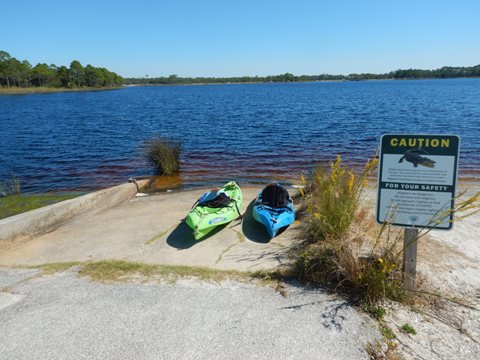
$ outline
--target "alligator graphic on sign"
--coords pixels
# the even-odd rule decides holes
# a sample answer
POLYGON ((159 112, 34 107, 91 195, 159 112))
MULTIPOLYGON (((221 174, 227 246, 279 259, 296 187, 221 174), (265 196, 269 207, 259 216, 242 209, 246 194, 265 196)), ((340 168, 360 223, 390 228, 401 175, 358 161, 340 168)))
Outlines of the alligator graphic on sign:
POLYGON ((399 163, 402 163, 404 159, 408 162, 412 163, 414 167, 418 167, 418 165, 420 165, 431 168, 434 168, 436 162, 422 155, 428 155, 428 154, 425 150, 419 149, 409 149, 411 150, 407 150, 399 161, 399 163))

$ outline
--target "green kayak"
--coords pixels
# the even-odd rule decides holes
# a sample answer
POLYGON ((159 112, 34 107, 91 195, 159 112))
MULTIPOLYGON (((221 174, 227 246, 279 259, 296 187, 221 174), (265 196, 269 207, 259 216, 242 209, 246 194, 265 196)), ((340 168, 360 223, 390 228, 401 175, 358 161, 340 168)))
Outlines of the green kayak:
POLYGON ((186 222, 188 226, 194 230, 193 234, 195 239, 199 240, 219 226, 229 223, 240 215, 240 210, 242 203, 242 193, 240 187, 233 181, 226 183, 221 189, 212 190, 203 194, 186 217, 186 222))

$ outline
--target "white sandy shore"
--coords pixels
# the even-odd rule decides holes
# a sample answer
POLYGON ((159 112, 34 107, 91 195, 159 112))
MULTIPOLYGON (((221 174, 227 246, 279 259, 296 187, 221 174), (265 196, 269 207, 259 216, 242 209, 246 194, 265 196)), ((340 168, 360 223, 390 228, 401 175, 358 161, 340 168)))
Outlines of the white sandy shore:
MULTIPOLYGON (((431 296, 424 306, 417 304, 413 308, 391 303, 388 309, 385 322, 394 332, 400 345, 401 353, 404 359, 477 359, 480 351, 480 213, 455 222, 451 231, 433 230, 419 240, 417 264, 417 290, 437 293, 441 297, 431 296), (405 323, 415 327, 416 335, 402 333, 401 328, 405 323)), ((464 183, 458 189, 469 189, 465 196, 472 195, 480 189, 477 183, 464 183)), ((376 201, 375 189, 371 189, 368 194, 369 205, 373 205, 376 201)))

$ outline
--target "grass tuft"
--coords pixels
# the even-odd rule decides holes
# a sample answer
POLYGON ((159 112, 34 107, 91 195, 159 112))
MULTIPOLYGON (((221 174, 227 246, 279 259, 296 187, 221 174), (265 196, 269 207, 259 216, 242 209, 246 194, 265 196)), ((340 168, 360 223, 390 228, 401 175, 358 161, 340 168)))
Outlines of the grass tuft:
POLYGON ((380 328, 380 332, 385 339, 388 340, 392 340, 396 338, 396 336, 392 330, 387 326, 386 325, 382 325, 380 328))
POLYGON ((179 161, 182 149, 182 144, 180 140, 168 139, 159 136, 146 141, 143 146, 143 151, 146 158, 156 169, 158 174, 163 175, 171 175, 179 170, 180 162, 179 161))
POLYGON ((406 323, 400 327, 400 330, 404 333, 409 334, 416 335, 416 330, 410 324, 406 323))
POLYGON ((363 308, 366 312, 370 314, 371 316, 377 320, 383 320, 386 314, 386 310, 384 307, 380 306, 373 306, 366 304, 365 304, 363 308))
POLYGON ((0 197, 5 197, 15 195, 19 195, 21 191, 20 182, 12 173, 11 178, 4 182, 0 182, 0 197))

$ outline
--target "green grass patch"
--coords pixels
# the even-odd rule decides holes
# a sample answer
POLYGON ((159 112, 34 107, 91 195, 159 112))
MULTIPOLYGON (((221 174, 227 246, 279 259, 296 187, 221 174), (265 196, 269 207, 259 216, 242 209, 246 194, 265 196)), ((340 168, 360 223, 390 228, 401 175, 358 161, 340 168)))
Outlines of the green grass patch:
POLYGON ((386 314, 386 310, 384 307, 380 306, 375 306, 367 304, 365 304, 363 308, 363 309, 368 313, 374 318, 378 320, 383 320, 386 314))
POLYGON ((400 330, 404 333, 409 334, 416 335, 416 330, 410 324, 406 323, 400 327, 400 330))
POLYGON ((0 219, 6 218, 15 215, 42 207, 73 198, 80 195, 80 193, 69 193, 65 194, 50 194, 28 195, 13 195, 0 198, 0 219))

